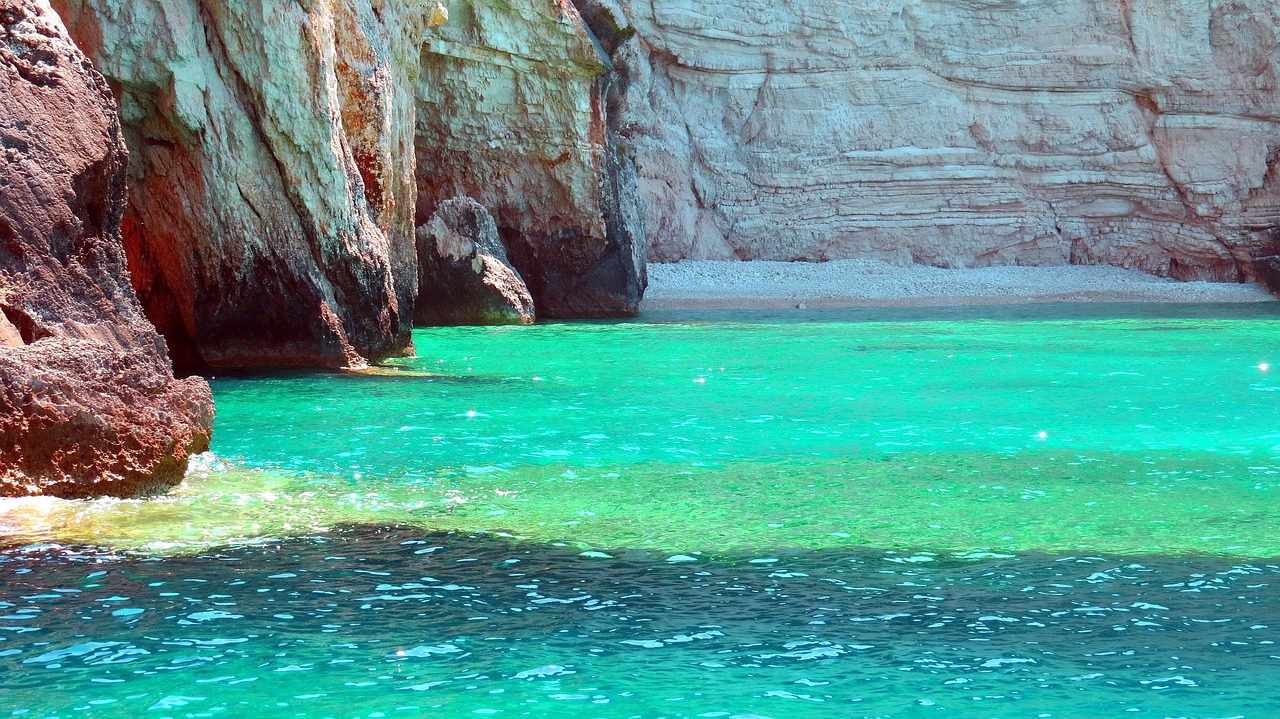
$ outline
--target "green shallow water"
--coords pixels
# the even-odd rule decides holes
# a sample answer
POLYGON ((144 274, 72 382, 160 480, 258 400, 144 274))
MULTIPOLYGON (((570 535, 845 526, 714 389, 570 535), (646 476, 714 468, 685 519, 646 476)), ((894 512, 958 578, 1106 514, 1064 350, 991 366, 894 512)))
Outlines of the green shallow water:
POLYGON ((566 541, 592 548, 641 546, 670 551, 738 551, 759 545, 813 548, 848 546, 913 547, 951 551, 1066 551, 1222 553, 1245 557, 1280 556, 1280 535, 1271 530, 1280 511, 1280 371, 1263 371, 1276 353, 1276 310, 1264 305, 1220 308, 1057 308, 957 311, 840 311, 659 317, 641 322, 418 330, 417 356, 370 374, 297 374, 213 378, 219 411, 213 461, 201 462, 180 492, 159 502, 32 503, 14 524, 36 527, 35 536, 154 552, 181 551, 259 537, 296 536, 343 524, 387 523, 433 529, 504 532, 522 538, 566 541), (1132 317, 1134 312, 1174 312, 1173 317, 1132 317))
POLYGON ((891 717, 1280 716, 1280 658, 1271 627, 1280 627, 1280 502, 1280 375, 1275 304, 1240 306, 1092 306, 652 315, 633 322, 417 330, 417 356, 363 374, 281 373, 212 377, 219 412, 213 450, 173 495, 145 501, 0 500, 0 606, 0 716, 200 716, 891 717))

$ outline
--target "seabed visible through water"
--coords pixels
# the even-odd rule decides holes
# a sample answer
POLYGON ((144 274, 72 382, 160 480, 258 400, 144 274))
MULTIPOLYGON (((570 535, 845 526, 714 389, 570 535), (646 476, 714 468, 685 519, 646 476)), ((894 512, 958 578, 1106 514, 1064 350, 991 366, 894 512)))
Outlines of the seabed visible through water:
POLYGON ((1275 303, 1243 305, 1044 305, 1002 308, 670 313, 628 322, 418 330, 417 356, 370 374, 280 373, 213 377, 219 413, 213 450, 171 496, 143 501, 0 500, 0 672, 0 717, 855 717, 1280 717, 1280 504, 1280 385, 1275 303))

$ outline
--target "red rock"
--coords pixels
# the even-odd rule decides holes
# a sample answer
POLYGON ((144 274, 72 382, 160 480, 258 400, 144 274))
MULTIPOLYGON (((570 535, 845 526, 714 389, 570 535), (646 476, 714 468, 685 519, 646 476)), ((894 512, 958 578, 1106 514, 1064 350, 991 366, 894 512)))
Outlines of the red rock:
POLYGON ((209 387, 201 378, 175 380, 165 344, 143 314, 129 282, 120 231, 125 201, 126 154, 115 103, 105 81, 71 42, 60 20, 42 0, 0 0, 0 317, 0 495, 125 496, 159 490, 181 481, 189 454, 207 450, 214 411, 209 387))

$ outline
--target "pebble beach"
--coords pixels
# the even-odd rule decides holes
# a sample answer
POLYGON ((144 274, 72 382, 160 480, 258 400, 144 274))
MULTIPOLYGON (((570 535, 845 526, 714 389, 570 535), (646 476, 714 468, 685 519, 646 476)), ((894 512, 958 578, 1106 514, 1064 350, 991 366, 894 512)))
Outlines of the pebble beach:
POLYGON ((1259 284, 1184 282, 1118 267, 1073 265, 1044 267, 1007 266, 965 269, 947 269, 925 266, 898 266, 868 260, 838 260, 821 263, 761 261, 720 261, 710 260, 648 265, 649 286, 641 309, 652 311, 688 309, 771 309, 792 307, 911 306, 1085 302, 1236 303, 1275 301, 1259 284))

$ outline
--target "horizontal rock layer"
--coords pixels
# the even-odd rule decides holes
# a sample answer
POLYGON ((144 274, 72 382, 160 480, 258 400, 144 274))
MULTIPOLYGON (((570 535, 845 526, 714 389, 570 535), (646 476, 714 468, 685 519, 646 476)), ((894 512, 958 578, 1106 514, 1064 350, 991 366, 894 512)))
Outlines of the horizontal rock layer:
POLYGON ((953 267, 1010 264, 1109 263, 1187 279, 1239 280, 1280 216, 1280 6, 1270 0, 783 0, 767 3, 738 0, 582 0, 611 10, 636 37, 622 44, 614 58, 630 80, 620 130, 635 148, 652 258, 872 259, 953 267))
POLYGON ((182 480, 189 454, 206 450, 214 411, 208 384, 199 378, 175 380, 163 340, 148 323, 129 284, 120 231, 125 202, 126 154, 115 105, 106 83, 75 46, 45 0, 0 0, 0 495, 48 494, 62 496, 130 495, 162 489, 182 480))

